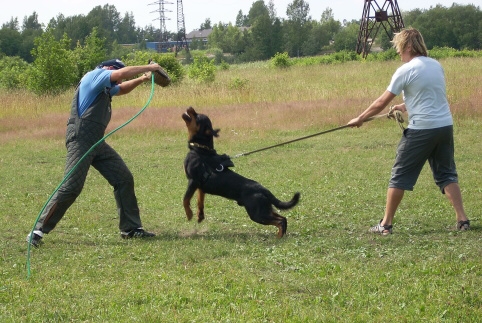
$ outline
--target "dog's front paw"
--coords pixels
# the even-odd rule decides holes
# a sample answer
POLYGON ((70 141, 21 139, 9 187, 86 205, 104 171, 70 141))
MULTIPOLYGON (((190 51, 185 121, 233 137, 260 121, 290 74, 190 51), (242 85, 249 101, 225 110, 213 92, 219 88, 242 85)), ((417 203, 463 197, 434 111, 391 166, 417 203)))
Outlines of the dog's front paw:
POLYGON ((187 209, 185 210, 186 212, 186 216, 188 221, 192 220, 193 216, 193 213, 191 209, 187 209))
POLYGON ((199 212, 197 216, 198 220, 198 223, 201 223, 205 218, 204 214, 203 212, 199 212))

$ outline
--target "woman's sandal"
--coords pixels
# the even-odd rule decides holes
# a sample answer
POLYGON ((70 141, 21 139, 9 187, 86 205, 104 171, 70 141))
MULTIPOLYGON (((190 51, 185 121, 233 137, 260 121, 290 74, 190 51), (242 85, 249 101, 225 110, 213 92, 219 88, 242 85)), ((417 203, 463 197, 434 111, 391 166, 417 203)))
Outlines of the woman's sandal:
POLYGON ((385 236, 386 235, 392 234, 392 230, 393 226, 392 225, 388 225, 382 226, 381 223, 383 219, 377 224, 377 225, 370 228, 369 231, 369 232, 373 233, 377 233, 385 236))
POLYGON ((470 228, 470 220, 465 220, 467 221, 458 221, 457 226, 457 230, 464 231, 469 230, 470 228))

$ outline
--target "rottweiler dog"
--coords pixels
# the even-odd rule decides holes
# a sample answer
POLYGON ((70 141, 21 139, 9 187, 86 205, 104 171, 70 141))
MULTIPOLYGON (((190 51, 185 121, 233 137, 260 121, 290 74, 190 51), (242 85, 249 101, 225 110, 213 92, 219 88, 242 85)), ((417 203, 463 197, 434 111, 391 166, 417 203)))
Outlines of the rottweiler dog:
POLYGON ((204 221, 204 204, 205 194, 217 195, 236 201, 240 206, 244 206, 252 221, 265 225, 275 225, 278 229, 277 237, 283 237, 287 229, 287 219, 275 212, 273 205, 277 208, 283 210, 290 209, 298 203, 300 195, 297 191, 289 202, 283 202, 278 199, 267 189, 257 182, 242 176, 230 170, 234 165, 228 155, 219 155, 214 148, 214 137, 218 137, 220 129, 214 129, 208 116, 196 113, 193 108, 189 107, 182 117, 186 124, 188 132, 188 143, 189 151, 184 161, 184 168, 188 181, 188 185, 183 200, 184 209, 188 220, 192 220, 193 212, 190 206, 190 202, 196 190, 198 191, 197 202, 197 212, 198 222, 204 221))

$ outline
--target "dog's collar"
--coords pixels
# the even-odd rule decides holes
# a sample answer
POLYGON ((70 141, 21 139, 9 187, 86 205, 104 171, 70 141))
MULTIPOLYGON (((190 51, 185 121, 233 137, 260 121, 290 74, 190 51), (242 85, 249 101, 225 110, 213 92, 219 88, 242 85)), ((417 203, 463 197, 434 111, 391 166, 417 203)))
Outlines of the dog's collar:
POLYGON ((213 149, 207 146, 198 144, 198 143, 191 142, 190 141, 189 146, 199 148, 205 149, 211 151, 215 151, 215 149, 213 149))

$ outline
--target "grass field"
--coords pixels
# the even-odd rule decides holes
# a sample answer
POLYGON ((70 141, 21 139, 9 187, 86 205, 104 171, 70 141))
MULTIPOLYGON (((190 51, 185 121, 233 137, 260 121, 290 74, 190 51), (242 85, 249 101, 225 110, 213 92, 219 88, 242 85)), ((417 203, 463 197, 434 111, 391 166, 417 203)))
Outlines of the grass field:
MULTIPOLYGON (((406 193, 395 219, 393 236, 379 237, 366 231, 383 216, 386 189, 400 131, 395 122, 379 118, 358 129, 346 129, 232 160, 236 171, 263 184, 282 200, 289 200, 295 191, 301 192, 300 205, 282 214, 288 218, 288 235, 276 240, 276 229, 255 224, 235 202, 212 196, 206 196, 206 220, 201 224, 186 221, 181 201, 187 182, 181 165, 187 150, 185 125, 180 116, 189 105, 209 115, 221 134, 216 140, 216 151, 232 156, 343 125, 383 92, 399 62, 373 63, 352 62, 340 65, 297 67, 279 71, 260 64, 243 65, 219 72, 213 85, 198 85, 186 80, 181 86, 157 90, 149 108, 136 120, 107 140, 122 155, 134 175, 144 228, 158 233, 153 240, 120 240, 112 189, 94 169, 90 172, 83 192, 53 232, 45 237, 42 247, 31 251, 31 276, 27 278, 27 246, 25 239, 43 205, 62 178, 65 154, 64 135, 72 92, 53 98, 39 98, 25 92, 0 92, 0 199, 2 224, 0 231, 0 322, 415 322, 480 322, 482 311, 481 219, 482 199, 480 164, 482 113, 482 59, 443 59, 447 77, 447 90, 455 121, 456 159, 466 210, 472 222, 472 231, 456 232, 454 211, 433 182, 428 166, 424 169, 414 191, 406 193)), ((147 102, 149 87, 115 100, 110 130, 129 119, 147 102)))

